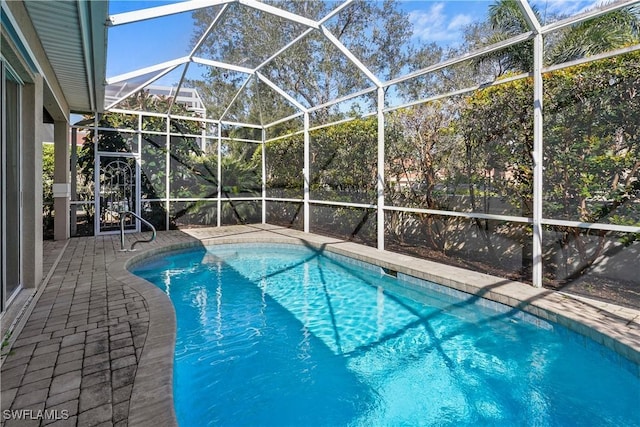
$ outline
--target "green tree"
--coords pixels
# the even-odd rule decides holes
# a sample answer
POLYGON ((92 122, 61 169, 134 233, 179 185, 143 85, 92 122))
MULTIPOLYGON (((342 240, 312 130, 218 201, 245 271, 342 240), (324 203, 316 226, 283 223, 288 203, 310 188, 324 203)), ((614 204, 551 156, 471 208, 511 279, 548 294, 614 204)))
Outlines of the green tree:
MULTIPOLYGON (((137 151, 137 140, 130 133, 117 131, 119 129, 138 130, 138 115, 108 112, 98 116, 98 127, 102 128, 97 135, 97 147, 99 151, 119 153, 137 151)), ((120 104, 121 109, 137 111, 168 111, 172 99, 167 97, 152 95, 146 90, 142 90, 120 104)), ((85 138, 83 145, 78 158, 78 166, 87 181, 93 181, 95 152, 94 139, 95 135, 92 128, 85 138)), ((200 148, 194 143, 194 139, 185 136, 172 139, 174 150, 179 162, 181 157, 186 157, 190 153, 199 152, 200 148)), ((172 132, 177 132, 183 135, 196 135, 202 133, 198 122, 186 120, 172 120, 172 132)), ((165 117, 146 116, 142 123, 141 131, 162 132, 167 132, 167 122, 165 117)), ((147 134, 143 136, 145 142, 156 148, 166 150, 163 138, 156 138, 147 134)), ((95 119, 91 116, 86 116, 84 122, 91 125, 95 119)), ((180 105, 175 114, 186 113, 186 108, 180 105)), ((148 190, 153 194, 154 190, 152 188, 148 190)))
MULTIPOLYGON (((640 101, 636 92, 640 82, 640 54, 636 52, 551 73, 545 76, 545 172, 545 202, 543 206, 545 217, 557 218, 590 223, 606 223, 637 226, 640 222, 640 127, 636 118, 640 112, 640 101)), ((569 227, 555 227, 562 250, 576 250, 579 263, 567 280, 580 275, 600 259, 602 255, 620 248, 608 244, 611 240, 612 232, 591 232, 569 227)), ((619 240, 624 245, 629 245, 640 237, 628 233, 619 240)))
POLYGON ((53 234, 54 197, 53 196, 54 168, 55 161, 54 156, 54 144, 43 144, 42 146, 43 154, 42 152, 43 170, 42 178, 43 192, 43 235, 47 238, 52 238, 53 234))
MULTIPOLYGON (((637 6, 618 10, 561 29, 545 36, 544 54, 546 64, 557 64, 609 51, 621 47, 638 43, 640 32, 639 8, 637 6)), ((489 45, 531 31, 516 0, 499 0, 490 6, 488 22, 490 26, 489 36, 482 39, 480 45, 489 45)), ((496 77, 511 72, 525 72, 533 70, 533 41, 526 41, 482 58, 479 62, 493 62, 496 66, 496 77)), ((531 7, 538 21, 542 21, 540 13, 535 5, 531 7)), ((564 17, 558 15, 557 20, 564 17)))
POLYGON ((302 198, 303 194, 303 184, 304 184, 302 171, 304 167, 304 138, 302 134, 288 136, 289 137, 267 142, 265 149, 266 153, 266 176, 267 192, 270 197, 295 197, 302 198))
MULTIPOLYGON (((301 102, 310 106, 319 105, 341 96, 371 85, 365 75, 318 31, 313 31, 259 71, 301 102)), ((390 78, 398 75, 409 63, 415 52, 410 43, 411 32, 407 14, 401 11, 396 0, 386 0, 381 3, 357 0, 334 18, 324 24, 345 45, 375 74, 383 78, 390 78)), ((207 39, 198 52, 198 56, 255 68, 277 51, 306 30, 305 26, 233 3, 211 36, 207 39)), ((235 102, 226 118, 265 124, 295 112, 288 102, 261 82, 255 81, 247 87, 247 94, 235 102)), ((192 80, 188 83, 198 89, 206 102, 210 117, 219 118, 247 78, 244 74, 211 67, 201 80, 192 80)), ((336 6, 333 2, 281 0, 268 3, 305 17, 320 19, 325 16, 336 6)), ((217 9, 208 8, 196 11, 193 15, 196 26, 193 39, 198 40, 217 14, 217 9)))
MULTIPOLYGON (((531 30, 516 0, 499 0, 489 7, 489 16, 488 20, 492 30, 486 42, 488 45, 496 43, 527 32, 531 30)), ((495 61, 498 65, 497 70, 497 76, 502 75, 510 71, 529 71, 533 69, 533 42, 529 40, 523 43, 505 48, 485 58, 495 61)), ((540 21, 540 15, 536 7, 532 6, 535 15, 540 21)))
MULTIPOLYGON (((200 195, 208 191, 201 188, 218 184, 212 169, 199 160, 203 153, 194 136, 202 133, 200 122, 174 119, 171 123, 171 132, 179 134, 171 137, 171 148, 169 155, 171 166, 171 188, 183 197, 189 197, 191 193, 185 195, 182 191, 185 187, 200 195), (199 183, 194 189, 191 184, 195 181, 199 183)), ((95 144, 99 151, 117 153, 137 151, 137 139, 129 132, 122 132, 117 129, 138 130, 138 115, 108 112, 98 117, 99 132, 96 136, 93 129, 88 133, 78 157, 78 167, 86 182, 94 182, 95 144)), ((140 191, 143 199, 162 199, 166 197, 166 159, 167 149, 165 136, 152 134, 143 132, 167 132, 167 117, 145 116, 142 122, 141 173, 140 191)), ((121 103, 121 108, 136 111, 168 111, 173 99, 167 97, 152 95, 147 91, 141 91, 121 103)), ((157 227, 164 228, 166 215, 163 203, 147 202, 142 215, 157 227)), ((188 115, 187 107, 177 104, 172 108, 175 114, 188 115)), ((85 122, 93 123, 93 117, 86 117, 85 122)), ((175 214, 170 225, 175 227, 175 214)))
POLYGON ((633 45, 640 41, 640 8, 637 6, 614 11, 597 18, 580 23, 562 31, 559 36, 554 37, 555 42, 547 46, 546 63, 551 64, 557 64, 612 50, 620 47, 633 45))
MULTIPOLYGON (((557 71, 544 75, 545 94, 544 103, 545 132, 544 137, 544 216, 583 222, 604 222, 636 226, 640 221, 640 212, 638 206, 640 158, 640 129, 635 118, 640 112, 637 89, 640 82, 640 56, 637 52, 557 71)), ((486 153, 487 164, 477 166, 476 172, 484 168, 494 168, 506 172, 502 187, 508 200, 520 209, 523 216, 531 216, 532 192, 532 163, 530 156, 533 138, 532 108, 530 102, 533 80, 525 79, 478 91, 468 98, 468 106, 461 118, 461 125, 470 151, 486 153)), ((593 241, 593 233, 572 227, 557 227, 561 247, 573 246, 578 251, 579 265, 572 277, 584 273, 607 250, 606 243, 611 233, 599 231, 595 247, 587 242, 593 241)), ((554 254, 548 253, 548 265, 554 264, 554 254)), ((636 237, 628 235, 623 243, 630 244, 636 237)))
MULTIPOLYGON (((612 102, 612 98, 626 107, 635 102, 607 89, 616 84, 607 82, 595 74, 573 72, 574 68, 545 77, 545 156, 551 164, 545 170, 545 193, 557 195, 545 202, 545 217, 557 217, 560 213, 575 210, 570 204, 582 205, 580 220, 597 222, 604 217, 614 215, 616 221, 631 221, 622 215, 632 204, 614 201, 621 198, 629 200, 628 189, 620 190, 621 196, 616 197, 609 191, 593 190, 603 182, 624 181, 628 184, 634 182, 635 166, 627 164, 621 169, 621 157, 614 161, 610 155, 590 155, 603 152, 623 129, 629 129, 613 117, 629 117, 612 102), (598 204, 592 203, 595 192, 612 203, 598 204), (585 163, 577 161, 574 150, 578 150, 591 160, 585 163), (553 152, 549 147, 564 146, 564 151, 553 152), (605 178, 605 170, 611 171, 616 178, 605 178), (552 176, 552 171, 561 171, 562 177, 552 176), (590 105, 599 105, 603 110, 598 110, 590 105)), ((483 89, 472 95, 461 121, 469 153, 475 153, 473 157, 485 159, 485 163, 469 164, 469 172, 485 170, 500 170, 510 178, 502 186, 507 192, 506 199, 521 211, 521 215, 530 216, 532 204, 532 162, 529 155, 532 149, 533 137, 532 82, 528 79, 498 88, 483 89)), ((545 64, 556 64, 589 56, 637 43, 639 22, 637 6, 611 12, 581 23, 567 27, 545 36, 545 64)), ((473 40, 480 46, 501 41, 530 30, 516 1, 512 0, 500 0, 490 7, 489 22, 491 30, 488 37, 473 40)), ((489 55, 477 62, 475 66, 493 64, 496 76, 532 70, 532 42, 524 42, 489 55)), ((576 270, 576 274, 582 274, 601 254, 605 246, 605 233, 599 238, 596 250, 591 250, 580 229, 560 229, 562 246, 575 245, 578 249, 581 267, 576 270)), ((523 236, 523 267, 527 270, 531 257, 531 245, 527 236, 523 236)), ((603 73, 612 82, 617 82, 621 77, 603 73)), ((635 152, 626 146, 621 151, 626 154, 635 152)), ((534 13, 540 21, 540 15, 534 6, 534 13)), ((624 67, 636 68, 629 62, 624 67)))
POLYGON ((349 122, 312 131, 310 135, 311 141, 310 147, 311 179, 310 187, 313 198, 352 202, 375 203, 376 197, 377 167, 376 163, 377 139, 377 120, 372 118, 354 120, 349 122))
MULTIPOLYGON (((310 190, 312 199, 360 203, 376 203, 377 167, 377 120, 372 118, 354 120, 315 130, 310 133, 310 190)), ((282 197, 302 197, 303 180, 302 178, 304 137, 300 134, 268 142, 266 147, 267 157, 267 188, 270 195, 282 197)), ((315 225, 318 230, 348 238, 360 237, 364 240, 371 240, 368 223, 374 218, 371 210, 326 208, 323 215, 313 217, 318 221, 315 225)), ((291 215, 295 218, 299 212, 291 215)), ((256 161, 261 157, 257 154, 256 161)))
POLYGON ((446 208, 446 202, 437 194, 437 185, 441 181, 436 175, 445 170, 452 170, 449 163, 456 160, 456 152, 459 147, 459 140, 453 132, 455 117, 453 109, 458 103, 454 100, 440 100, 396 111, 389 116, 386 126, 385 144, 389 182, 399 183, 410 178, 411 185, 403 187, 396 185, 389 185, 388 196, 391 200, 398 198, 394 203, 430 209, 446 208))
MULTIPOLYGON (((395 206, 404 206, 431 209, 456 210, 457 188, 461 179, 467 181, 461 172, 460 154, 465 150, 455 128, 459 101, 456 97, 398 110, 389 115, 385 124, 386 184, 385 203, 395 206)), ((419 214, 413 228, 409 226, 404 214, 394 211, 387 213, 388 221, 388 230, 402 244, 406 233, 412 236, 415 243, 418 235, 429 248, 446 253, 450 246, 449 235, 450 218, 436 218, 432 215, 419 214)))
POLYGON ((259 209, 255 202, 238 202, 233 200, 233 196, 256 197, 260 195, 262 186, 262 181, 260 163, 255 159, 251 161, 246 161, 238 155, 224 155, 221 160, 222 180, 222 194, 225 199, 222 205, 222 210, 221 214, 226 223, 231 222, 242 224, 250 222, 254 222, 257 217, 259 209))

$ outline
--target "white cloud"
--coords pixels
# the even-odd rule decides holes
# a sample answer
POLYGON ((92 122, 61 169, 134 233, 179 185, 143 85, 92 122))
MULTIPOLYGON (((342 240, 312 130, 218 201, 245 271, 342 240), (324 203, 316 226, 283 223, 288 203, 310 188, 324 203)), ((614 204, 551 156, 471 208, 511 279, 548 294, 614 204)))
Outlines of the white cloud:
POLYGON ((557 15, 568 16, 573 16, 594 8, 599 7, 605 4, 611 3, 611 0, 535 0, 531 3, 536 6, 542 17, 543 21, 547 21, 549 16, 557 15))
POLYGON ((450 22, 446 29, 453 31, 460 31, 473 22, 472 16, 466 15, 456 15, 450 22))
POLYGON ((428 42, 445 43, 461 40, 461 33, 462 29, 473 21, 472 16, 467 14, 456 14, 451 17, 445 12, 445 3, 440 2, 432 4, 428 10, 414 10, 409 13, 409 19, 413 27, 414 33, 414 37, 428 42))

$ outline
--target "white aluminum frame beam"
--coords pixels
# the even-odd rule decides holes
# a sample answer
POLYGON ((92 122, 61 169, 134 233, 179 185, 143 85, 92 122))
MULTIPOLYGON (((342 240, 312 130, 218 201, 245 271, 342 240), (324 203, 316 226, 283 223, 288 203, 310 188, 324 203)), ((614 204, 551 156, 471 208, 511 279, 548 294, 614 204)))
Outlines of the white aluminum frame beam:
POLYGON ((130 72, 114 76, 106 79, 107 86, 109 84, 117 83, 128 80, 148 74, 165 70, 169 69, 174 69, 178 66, 188 63, 190 58, 187 56, 168 61, 157 64, 130 72))
POLYGON ((384 82, 383 86, 388 87, 441 69, 455 65, 459 63, 479 57, 533 38, 535 35, 533 31, 531 31, 485 47, 462 55, 416 71, 400 77, 384 82))
POLYGON ((374 204, 359 203, 349 202, 344 202, 325 200, 319 200, 311 199, 310 204, 324 205, 329 206, 352 207, 363 209, 376 209, 376 205, 374 204))
POLYGON ((558 226, 579 228, 588 229, 612 231, 616 232, 633 233, 640 233, 640 226, 632 226, 622 225, 603 223, 588 223, 584 222, 563 220, 549 219, 543 219, 542 223, 546 225, 553 225, 558 226))
MULTIPOLYGON (((267 139, 266 143, 277 141, 299 135, 304 133, 304 130, 301 130, 294 132, 276 137, 268 139, 267 139)), ((302 115, 304 114, 303 112, 302 115)))
POLYGON ((390 112, 423 104, 441 99, 445 99, 464 94, 478 90, 501 85, 533 76, 532 73, 524 73, 480 84, 450 92, 440 94, 410 102, 393 106, 387 107, 384 110, 385 113, 390 112))
POLYGON ((221 9, 197 42, 192 49, 189 55, 189 63, 185 67, 182 74, 176 90, 176 97, 172 98, 171 102, 168 109, 169 114, 170 114, 175 103, 180 90, 185 78, 189 68, 189 65, 196 52, 202 45, 213 30, 218 24, 225 15, 230 5, 225 4, 221 9))
POLYGON ((323 25, 321 25, 320 28, 324 36, 335 46, 362 72, 378 87, 382 87, 383 85, 381 81, 345 46, 323 25))
POLYGON ((240 95, 245 89, 248 84, 251 80, 253 76, 249 76, 241 86, 240 88, 232 99, 227 106, 223 113, 220 115, 219 120, 222 120, 227 114, 228 113, 235 102, 240 95))
POLYGON ((253 70, 256 72, 263 68, 287 50, 300 41, 310 34, 314 29, 309 28, 301 34, 280 49, 260 64, 253 70))
MULTIPOLYGON (((238 127, 243 127, 257 129, 261 129, 264 127, 261 125, 253 124, 237 122, 230 121, 226 121, 222 120, 222 124, 229 126, 238 127)), ((230 140, 233 138, 229 138, 225 137, 222 139, 226 139, 230 140)), ((215 121, 218 122, 218 120, 215 121)))
MULTIPOLYGON (((291 47, 309 35, 313 30, 313 28, 308 28, 304 32, 284 46, 279 50, 256 67, 254 71, 258 71, 263 68, 291 47)), ((333 10, 318 22, 319 26, 323 24, 341 11, 346 7, 350 5, 355 0, 347 0, 335 9, 333 10)))
POLYGON ((285 202, 298 203, 302 203, 303 201, 302 199, 292 198, 272 197, 267 197, 266 200, 268 201, 285 202))
POLYGON ((175 105, 176 99, 177 101, 182 86, 186 75, 188 71, 191 61, 189 61, 185 66, 183 70, 178 84, 176 87, 175 97, 171 97, 170 103, 168 109, 168 114, 170 115, 174 105, 175 105))
MULTIPOLYGON (((166 122, 166 130, 165 142, 166 146, 165 161, 165 225, 167 232, 170 228, 171 197, 171 125, 171 118, 167 114, 165 124, 166 122)), ((140 150, 140 154, 143 152, 140 150)))
POLYGON ((482 219, 529 224, 533 223, 531 219, 527 217, 522 217, 506 215, 488 214, 473 212, 452 211, 432 209, 391 206, 385 206, 384 210, 412 213, 419 213, 437 216, 442 216, 475 219, 482 219))
POLYGON ((189 58, 193 58, 197 50, 203 45, 207 38, 226 14, 226 13, 230 5, 225 4, 218 13, 209 26, 198 41, 194 46, 189 54, 189 58))
POLYGON ((370 87, 348 95, 342 96, 344 97, 337 98, 331 101, 321 104, 309 108, 309 112, 312 112, 338 104, 342 102, 348 101, 355 98, 369 94, 376 91, 379 88, 374 86, 375 87, 370 87))
POLYGON ((166 16, 192 11, 204 8, 236 2, 238 0, 192 0, 160 6, 112 15, 110 15, 107 21, 107 26, 116 26, 143 21, 166 16))
POLYGON ((341 4, 330 12, 324 17, 318 21, 318 24, 322 25, 329 20, 339 13, 344 9, 352 4, 356 0, 346 0, 341 4))
POLYGON ((300 110, 304 112, 308 112, 308 109, 274 83, 265 76, 259 72, 256 72, 255 75, 262 81, 282 96, 293 105, 300 110))
POLYGON ((239 4, 282 18, 290 21, 299 23, 308 27, 316 29, 319 28, 319 23, 315 21, 301 16, 261 2, 254 0, 238 0, 239 4))
POLYGON ((628 53, 633 52, 640 50, 640 44, 630 46, 626 47, 595 55, 590 56, 566 62, 560 64, 556 64, 549 66, 544 67, 542 70, 543 73, 551 72, 587 63, 600 61, 601 60, 618 56, 628 53))
POLYGON ((313 131, 330 127, 342 124, 351 122, 363 117, 367 117, 372 115, 377 114, 377 111, 372 114, 366 115, 365 115, 358 117, 352 116, 336 121, 333 122, 320 124, 312 127, 310 127, 310 131, 313 131))
POLYGON ((528 3, 527 0, 518 0, 518 4, 521 11, 528 25, 530 30, 534 31, 535 34, 541 34, 541 24, 538 20, 533 10, 528 3))
POLYGON ((275 121, 264 126, 266 130, 267 129, 269 128, 288 121, 293 120, 303 115, 303 112, 299 112, 289 116, 279 119, 275 121))
POLYGON ((543 226, 542 222, 543 214, 543 176, 544 172, 543 155, 543 80, 542 76, 543 60, 543 35, 540 33, 535 36, 534 41, 534 68, 533 72, 534 88, 534 120, 533 151, 532 155, 533 159, 533 210, 532 214, 533 224, 533 250, 532 281, 534 287, 542 287, 543 283, 543 267, 542 263, 543 241, 543 226))
POLYGON ((123 96, 119 98, 114 102, 105 108, 105 110, 109 110, 113 107, 117 105, 130 96, 141 90, 145 87, 169 73, 181 65, 175 65, 175 66, 168 68, 137 86, 132 90, 128 92, 123 96))
POLYGON ((628 1, 612 2, 604 6, 598 7, 594 9, 575 16, 570 17, 547 25, 541 27, 541 33, 545 34, 579 23, 592 19, 610 12, 632 6, 636 4, 640 3, 640 0, 626 0, 628 1))
POLYGON ((192 62, 200 64, 228 70, 242 73, 250 75, 254 75, 254 70, 249 68, 235 65, 213 60, 197 57, 192 57, 191 60, 192 62))

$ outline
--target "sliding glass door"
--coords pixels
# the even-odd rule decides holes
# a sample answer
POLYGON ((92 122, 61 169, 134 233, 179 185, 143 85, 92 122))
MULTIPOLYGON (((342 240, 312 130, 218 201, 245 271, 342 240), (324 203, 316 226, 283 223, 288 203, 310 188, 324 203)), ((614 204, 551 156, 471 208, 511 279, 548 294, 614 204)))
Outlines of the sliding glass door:
POLYGON ((21 169, 20 130, 20 83, 10 72, 4 62, 0 61, 0 69, 2 86, 0 91, 2 96, 1 123, 1 160, 0 181, 1 185, 0 232, 2 239, 0 277, 2 278, 1 299, 3 313, 8 303, 19 288, 21 281, 21 181, 20 177, 21 169))

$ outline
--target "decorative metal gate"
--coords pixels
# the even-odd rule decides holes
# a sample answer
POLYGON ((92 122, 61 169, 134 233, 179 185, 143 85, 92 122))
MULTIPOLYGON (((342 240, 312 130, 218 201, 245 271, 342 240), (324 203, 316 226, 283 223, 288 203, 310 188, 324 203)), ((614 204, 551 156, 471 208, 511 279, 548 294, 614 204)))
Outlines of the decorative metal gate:
MULTIPOLYGON (((131 211, 138 214, 137 177, 137 163, 135 157, 113 156, 107 156, 99 155, 98 160, 99 168, 98 191, 98 215, 97 234, 110 233, 119 231, 121 212, 131 211)), ((126 216, 125 230, 137 231, 137 221, 131 216, 126 216)))

